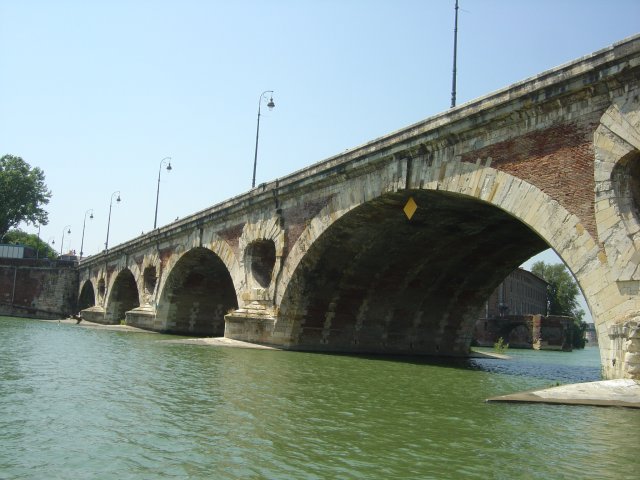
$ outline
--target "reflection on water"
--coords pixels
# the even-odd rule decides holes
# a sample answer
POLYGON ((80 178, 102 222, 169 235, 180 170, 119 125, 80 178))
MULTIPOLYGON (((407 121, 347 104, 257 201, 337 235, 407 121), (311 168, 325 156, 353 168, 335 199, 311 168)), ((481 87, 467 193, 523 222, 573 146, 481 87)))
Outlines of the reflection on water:
POLYGON ((330 479, 413 478, 541 478, 636 478, 637 442, 630 440, 640 425, 640 412, 634 410, 548 405, 486 404, 487 397, 554 384, 598 379, 600 374, 597 348, 573 353, 510 350, 513 361, 475 359, 461 363, 434 363, 419 359, 377 358, 208 347, 170 343, 164 335, 113 332, 45 322, 0 318, 0 478, 209 478, 330 479))

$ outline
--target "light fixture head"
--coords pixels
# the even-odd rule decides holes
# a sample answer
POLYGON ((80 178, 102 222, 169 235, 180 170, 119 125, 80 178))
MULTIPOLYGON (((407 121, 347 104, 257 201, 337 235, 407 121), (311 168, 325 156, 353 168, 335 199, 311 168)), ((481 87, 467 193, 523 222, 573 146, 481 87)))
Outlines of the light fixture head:
POLYGON ((271 110, 275 107, 275 104, 272 97, 271 97, 267 105, 270 111, 271 110))
POLYGON ((93 213, 91 213, 89 218, 91 219, 95 218, 94 217, 93 213))
POLYGON ((71 232, 69 228, 67 232, 69 235, 71 232))
POLYGON ((171 171, 172 169, 171 163, 169 162, 166 168, 167 171, 171 171))
POLYGON ((116 200, 118 202, 122 201, 121 200, 120 196, 119 194, 116 200))

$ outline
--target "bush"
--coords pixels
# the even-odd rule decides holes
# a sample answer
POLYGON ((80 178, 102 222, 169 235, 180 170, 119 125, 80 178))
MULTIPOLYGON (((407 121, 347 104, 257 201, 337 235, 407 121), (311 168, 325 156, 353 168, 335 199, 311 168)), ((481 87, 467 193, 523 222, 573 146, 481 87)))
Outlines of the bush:
POLYGON ((493 347, 495 352, 500 354, 504 354, 509 347, 509 346, 510 345, 505 343, 503 337, 501 337, 494 343, 494 347, 493 347))

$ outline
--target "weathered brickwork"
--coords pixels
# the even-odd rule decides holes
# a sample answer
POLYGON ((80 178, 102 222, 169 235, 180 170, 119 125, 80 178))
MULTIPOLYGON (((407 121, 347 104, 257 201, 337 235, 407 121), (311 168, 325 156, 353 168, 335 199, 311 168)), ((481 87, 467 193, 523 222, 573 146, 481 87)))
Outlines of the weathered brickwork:
POLYGON ((76 293, 78 289, 78 273, 74 265, 70 264, 33 260, 15 259, 2 259, 0 266, 0 315, 16 316, 47 319, 63 318, 76 312, 76 293))
POLYGON ((82 261, 78 293, 84 304, 94 299, 94 305, 82 311, 86 318, 109 323, 123 320, 148 329, 206 335, 223 333, 227 337, 297 349, 356 352, 468 355, 473 327, 490 292, 523 261, 550 246, 560 255, 582 288, 598 331, 604 375, 609 378, 638 377, 634 341, 620 325, 640 315, 640 178, 640 40, 639 36, 423 121, 279 179, 82 261), (416 211, 404 209, 412 201, 416 211))
MULTIPOLYGON (((519 137, 488 146, 462 156, 462 161, 474 161, 478 158, 491 158, 491 166, 530 183, 560 202, 564 208, 582 220, 585 227, 593 237, 597 238, 594 212, 593 141, 593 135, 598 124, 589 124, 584 125, 568 124, 560 124, 524 134, 519 137)), ((596 113, 598 119, 604 111, 596 113)))
POLYGON ((496 318, 481 319, 476 322, 474 334, 474 344, 478 346, 492 347, 501 339, 510 347, 541 350, 554 350, 571 351, 573 340, 573 318, 562 316, 547 316, 539 315, 512 315, 496 318))
POLYGON ((299 205, 295 205, 283 211, 282 216, 284 223, 287 243, 284 252, 285 258, 288 254, 290 249, 296 242, 307 226, 309 221, 313 218, 324 208, 328 205, 330 198, 323 198, 316 200, 303 200, 299 205))

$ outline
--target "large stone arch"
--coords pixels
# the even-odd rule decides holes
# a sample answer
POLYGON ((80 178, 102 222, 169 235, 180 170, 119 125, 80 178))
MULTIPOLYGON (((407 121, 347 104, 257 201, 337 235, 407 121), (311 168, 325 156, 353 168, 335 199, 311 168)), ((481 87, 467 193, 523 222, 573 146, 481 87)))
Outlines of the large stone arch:
POLYGON ((603 365, 610 376, 619 377, 629 376, 636 378, 640 375, 640 168, 640 101, 637 96, 624 96, 615 99, 603 116, 594 136, 595 159, 594 164, 595 194, 595 214, 597 222, 598 239, 605 249, 601 260, 607 265, 610 276, 610 285, 604 286, 599 296, 602 308, 601 322, 597 326, 599 344, 603 355, 603 365))
MULTIPOLYGON (((602 251, 577 217, 569 212, 555 200, 532 184, 491 167, 491 159, 474 163, 462 162, 456 159, 441 161, 429 161, 424 157, 413 160, 413 177, 408 181, 408 185, 420 185, 419 189, 456 194, 462 198, 467 197, 496 207, 523 223, 545 241, 563 260, 583 287, 577 275, 583 275, 602 264, 598 255, 602 251)), ((392 183, 391 178, 384 179, 380 172, 375 173, 352 180, 350 185, 343 185, 332 197, 329 203, 310 222, 291 249, 283 268, 285 273, 280 280, 277 290, 276 303, 280 304, 289 279, 311 246, 332 224, 355 208, 382 196, 387 192, 403 192, 408 200, 413 190, 403 190, 392 183), (362 195, 354 196, 353 191, 363 191, 362 195)))
POLYGON ((114 277, 107 295, 108 295, 105 307, 105 320, 109 323, 118 323, 126 319, 126 312, 134 309, 140 306, 138 286, 137 279, 129 268, 122 268, 114 277))
MULTIPOLYGON (((387 170, 402 170, 407 179, 405 186, 396 180, 398 175, 386 177, 378 172, 351 180, 334 194, 328 205, 313 219, 292 248, 284 267, 285 273, 277 290, 281 296, 275 300, 280 309, 273 336, 293 348, 300 339, 300 329, 309 316, 305 303, 291 302, 291 291, 306 287, 296 283, 300 277, 299 269, 309 268, 308 255, 320 255, 312 248, 340 219, 360 215, 359 209, 375 202, 390 205, 398 216, 404 215, 402 208, 411 196, 417 197, 418 211, 439 197, 448 196, 495 217, 498 223, 509 220, 523 230, 516 237, 522 239, 529 236, 538 238, 540 242, 510 253, 509 260, 499 263, 489 251, 476 258, 468 257, 466 262, 487 263, 472 275, 460 275, 458 280, 469 286, 458 289, 456 295, 473 295, 465 302, 471 307, 463 311, 446 311, 451 305, 441 305, 443 317, 459 316, 456 324, 444 321, 432 326, 437 333, 432 340, 421 339, 421 347, 409 346, 415 350, 434 353, 464 354, 468 349, 477 300, 497 285, 502 278, 522 261, 548 246, 554 249, 572 272, 585 295, 600 335, 608 328, 613 320, 606 314, 614 307, 621 307, 626 300, 613 284, 603 251, 577 217, 569 212, 558 202, 532 184, 491 167, 491 159, 470 163, 451 158, 434 159, 424 155, 410 160, 411 170, 407 169, 409 162, 406 158, 397 160, 397 164, 387 170), (478 284, 481 272, 493 269, 491 274, 485 274, 486 290, 478 284), (359 196, 354 196, 353 192, 364 192, 359 196)), ((324 306, 323 317, 316 320, 320 341, 340 314, 339 300, 334 299, 324 306)), ((428 308, 427 303, 412 306, 413 325, 405 325, 405 333, 423 323, 421 307, 428 308)), ((398 284, 408 286, 422 275, 425 267, 416 267, 416 271, 395 280, 398 284)), ((606 367, 611 365, 614 352, 605 348, 601 350, 605 374, 612 375, 606 367)), ((384 303, 384 298, 369 295, 372 303, 384 303)), ((369 310, 371 306, 361 303, 360 310, 369 310)), ((406 340, 397 350, 407 350, 406 340)), ((389 313, 397 298, 385 309, 389 313)), ((457 245, 472 250, 474 245, 457 245)), ((388 344, 379 349, 368 349, 388 351, 388 344)), ((380 251, 379 255, 388 255, 389 251, 380 251)), ((388 313, 390 319, 399 314, 388 313)))
POLYGON ((224 314, 238 308, 237 298, 233 280, 225 262, 216 254, 206 247, 196 247, 185 252, 174 262, 161 288, 156 305, 155 329, 173 333, 204 336, 222 336, 224 332, 224 314))

